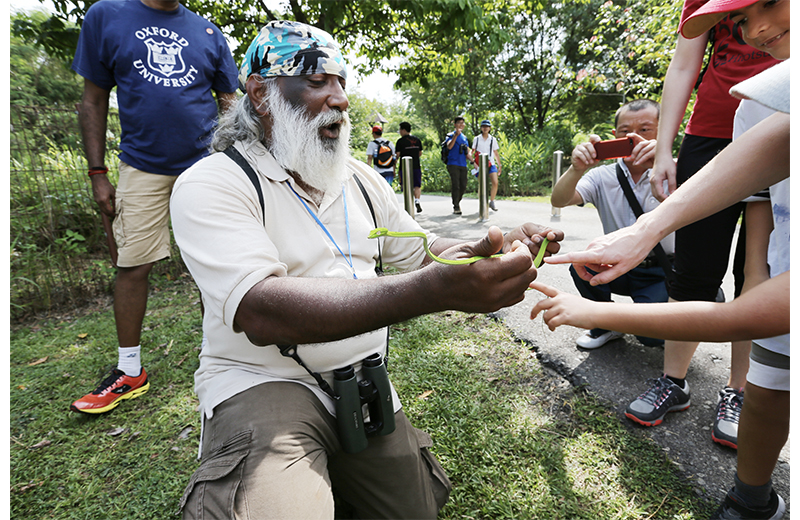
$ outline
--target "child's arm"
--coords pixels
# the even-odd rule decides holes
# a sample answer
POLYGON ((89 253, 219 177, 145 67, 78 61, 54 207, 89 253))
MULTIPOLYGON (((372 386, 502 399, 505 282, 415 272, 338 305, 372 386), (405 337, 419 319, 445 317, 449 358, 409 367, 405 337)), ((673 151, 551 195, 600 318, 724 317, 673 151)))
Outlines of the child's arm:
POLYGON ((672 146, 684 116, 692 92, 702 66, 708 38, 687 39, 678 34, 675 50, 664 81, 658 132, 659 139, 656 149, 654 166, 651 173, 651 188, 655 197, 662 202, 666 197, 663 187, 664 180, 668 180, 669 194, 677 190, 676 177, 676 167, 672 154, 672 146))
POLYGON ((574 295, 562 293, 556 289, 534 281, 530 286, 549 297, 536 303, 531 312, 531 320, 544 310, 543 319, 551 330, 565 324, 588 329, 600 328, 638 335, 681 341, 706 341, 715 342, 744 340, 776 336, 790 332, 789 304, 790 298, 789 275, 788 271, 755 287, 732 302, 724 303, 701 302, 637 303, 592 302, 574 295))

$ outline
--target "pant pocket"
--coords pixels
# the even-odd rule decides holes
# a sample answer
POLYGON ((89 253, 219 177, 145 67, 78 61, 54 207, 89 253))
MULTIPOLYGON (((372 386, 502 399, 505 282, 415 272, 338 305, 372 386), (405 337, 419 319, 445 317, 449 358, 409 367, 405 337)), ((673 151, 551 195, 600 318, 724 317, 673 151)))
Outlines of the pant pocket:
POLYGON ((445 471, 438 460, 430 450, 433 445, 432 439, 428 433, 418 429, 415 430, 422 458, 426 463, 430 472, 431 478, 431 485, 438 509, 441 510, 447 502, 452 488, 452 484, 447 476, 445 471))
POLYGON ((241 484, 244 466, 243 462, 249 453, 249 448, 252 435, 252 430, 248 430, 232 437, 221 446, 205 457, 191 478, 180 501, 179 510, 183 512, 183 519, 201 519, 234 518, 234 508, 236 492, 241 484))

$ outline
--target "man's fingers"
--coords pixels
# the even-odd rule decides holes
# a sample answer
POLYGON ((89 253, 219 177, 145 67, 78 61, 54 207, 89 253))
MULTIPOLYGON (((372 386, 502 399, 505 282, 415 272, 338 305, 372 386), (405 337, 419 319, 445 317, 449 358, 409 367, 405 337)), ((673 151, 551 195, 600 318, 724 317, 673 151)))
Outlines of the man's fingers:
POLYGON ((589 266, 593 271, 595 267, 598 267, 597 274, 588 278, 583 278, 593 286, 607 284, 628 271, 628 268, 621 268, 619 264, 612 267, 604 266, 589 266))

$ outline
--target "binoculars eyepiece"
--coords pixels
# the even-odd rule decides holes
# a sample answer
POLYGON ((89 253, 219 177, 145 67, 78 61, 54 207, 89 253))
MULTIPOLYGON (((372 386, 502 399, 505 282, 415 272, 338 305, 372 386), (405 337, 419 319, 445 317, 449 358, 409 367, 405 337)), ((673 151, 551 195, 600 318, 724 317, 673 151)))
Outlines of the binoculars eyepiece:
POLYGON ((346 453, 358 453, 368 446, 368 437, 393 433, 395 427, 394 408, 386 366, 380 354, 375 353, 362 361, 362 381, 356 381, 355 372, 351 365, 334 370, 334 391, 337 397, 335 404, 338 431, 341 445, 346 453), (363 406, 367 406, 369 417, 368 423, 364 421, 363 406))

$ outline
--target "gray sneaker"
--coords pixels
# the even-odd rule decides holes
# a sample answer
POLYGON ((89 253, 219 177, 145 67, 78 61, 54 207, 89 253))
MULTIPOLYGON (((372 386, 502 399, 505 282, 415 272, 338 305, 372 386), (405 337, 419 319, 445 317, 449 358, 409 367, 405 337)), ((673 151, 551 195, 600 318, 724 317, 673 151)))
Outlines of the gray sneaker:
POLYGON ((763 508, 755 509, 746 506, 735 501, 732 497, 730 491, 726 496, 725 500, 711 518, 711 520, 741 520, 745 519, 752 520, 760 519, 771 520, 778 520, 782 518, 786 510, 785 501, 773 489, 771 492, 770 500, 767 506, 763 508))
POLYGON ((719 398, 712 433, 712 440, 718 443, 732 448, 737 450, 737 443, 739 419, 743 403, 743 391, 738 391, 730 387, 726 387, 719 392, 719 398))
POLYGON ((496 208, 495 201, 493 200, 489 202, 489 206, 493 211, 497 211, 497 206, 496 208))
POLYGON ((632 420, 644 426, 655 426, 660 424, 667 413, 675 411, 684 411, 690 407, 690 394, 688 382, 683 390, 667 377, 662 377, 652 380, 652 386, 626 407, 625 415, 632 420))

